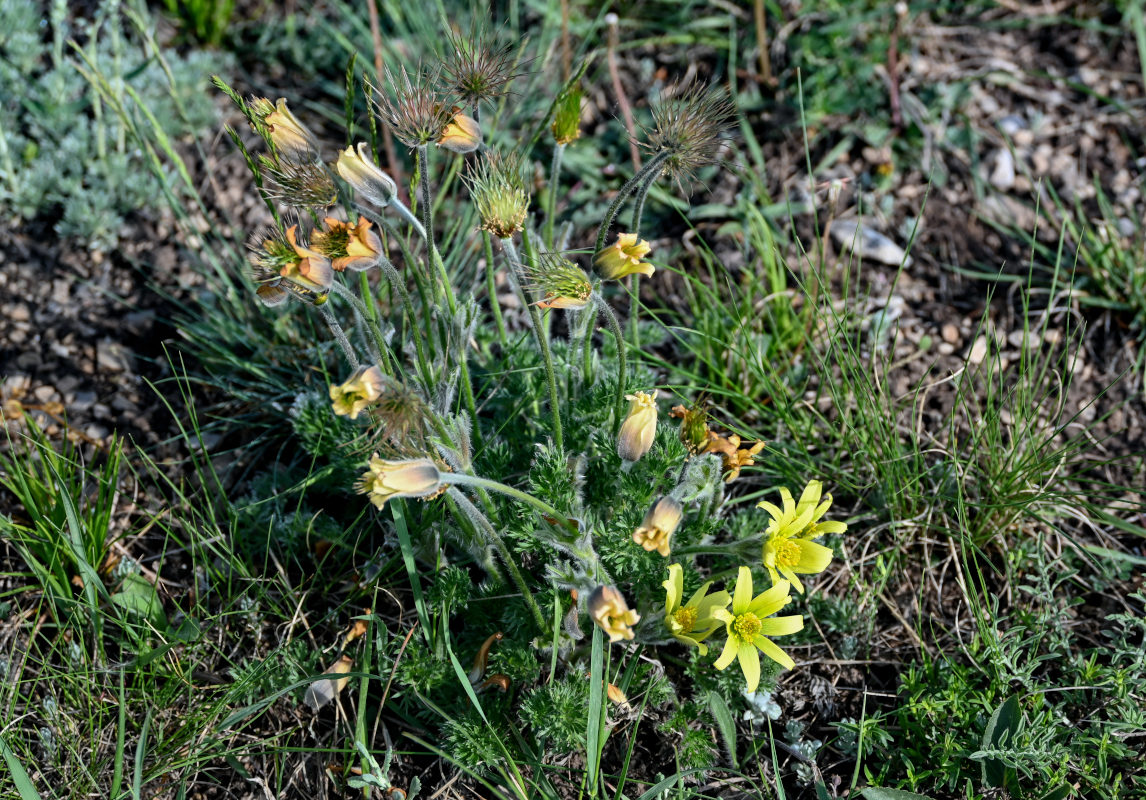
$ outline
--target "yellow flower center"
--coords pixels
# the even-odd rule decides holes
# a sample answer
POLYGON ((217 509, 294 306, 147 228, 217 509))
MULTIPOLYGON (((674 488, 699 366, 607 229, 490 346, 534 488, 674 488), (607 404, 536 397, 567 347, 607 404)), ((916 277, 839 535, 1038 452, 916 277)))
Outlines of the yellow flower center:
POLYGON ((738 638, 744 641, 752 641, 759 633, 762 627, 759 618, 754 614, 749 612, 735 617, 731 627, 732 633, 738 638))
POLYGON ((794 567, 799 563, 801 555, 801 550, 799 544, 791 539, 787 539, 777 547, 776 558, 778 564, 788 567, 794 567))
POLYGON ((683 607, 674 612, 673 616, 674 622, 679 625, 682 632, 688 632, 692 630, 697 620, 697 612, 695 608, 683 607))

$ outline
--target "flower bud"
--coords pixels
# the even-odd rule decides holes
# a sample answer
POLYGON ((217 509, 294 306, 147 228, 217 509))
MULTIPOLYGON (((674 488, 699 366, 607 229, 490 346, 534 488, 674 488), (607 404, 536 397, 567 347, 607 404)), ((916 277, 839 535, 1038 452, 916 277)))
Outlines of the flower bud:
POLYGON ((641 260, 651 251, 651 247, 647 241, 639 240, 636 233, 621 233, 616 242, 597 253, 594 262, 601 277, 607 280, 617 280, 631 274, 637 273, 647 276, 654 275, 654 266, 641 260))
POLYGON ((670 553, 670 540, 682 518, 683 508, 680 502, 671 497, 666 496, 659 499, 647 512, 641 525, 633 532, 633 540, 647 551, 655 550, 662 556, 667 557, 670 553))
POLYGON ((349 147, 339 155, 336 165, 336 171, 362 198, 379 207, 386 207, 397 194, 397 187, 393 179, 379 168, 369 156, 366 150, 366 143, 359 142, 356 149, 349 147))
POLYGON ((553 121, 551 129, 556 141, 560 145, 567 145, 581 136, 580 123, 583 91, 579 83, 562 92, 558 97, 556 101, 553 121))
POLYGON ((609 635, 610 643, 625 639, 630 640, 634 638, 634 634, 630 626, 634 625, 641 619, 636 612, 629 609, 624 598, 616 588, 611 586, 598 586, 590 596, 587 604, 589 615, 597 625, 609 635))
POLYGON ((464 154, 473 152, 481 146, 482 140, 481 130, 476 120, 464 114, 458 113, 446 127, 437 142, 438 146, 459 154, 464 154))
POLYGON ((330 393, 334 414, 341 416, 349 416, 353 421, 371 403, 375 401, 381 396, 384 383, 382 371, 375 365, 367 367, 361 367, 343 384, 330 386, 330 393))
POLYGON ((651 394, 642 392, 624 396, 630 403, 628 414, 619 431, 617 442, 617 454, 625 461, 634 462, 640 459, 651 447, 655 437, 657 420, 657 409, 655 401, 657 392, 654 388, 651 394))
POLYGON ((325 671, 330 674, 345 676, 337 678, 325 678, 311 683, 304 696, 304 701, 311 709, 316 711, 331 701, 345 686, 350 679, 344 675, 350 672, 353 666, 353 660, 348 654, 344 654, 325 671))
POLYGON ((358 489, 360 493, 369 494, 369 501, 381 510, 387 501, 394 498, 425 498, 435 494, 442 488, 440 472, 434 462, 427 458, 398 461, 387 461, 376 455, 369 461, 369 471, 363 474, 358 489))
POLYGON ((317 152, 318 148, 317 141, 314 136, 289 110, 285 99, 281 98, 276 101, 275 110, 266 114, 264 119, 274 147, 281 152, 294 156, 301 156, 317 152))

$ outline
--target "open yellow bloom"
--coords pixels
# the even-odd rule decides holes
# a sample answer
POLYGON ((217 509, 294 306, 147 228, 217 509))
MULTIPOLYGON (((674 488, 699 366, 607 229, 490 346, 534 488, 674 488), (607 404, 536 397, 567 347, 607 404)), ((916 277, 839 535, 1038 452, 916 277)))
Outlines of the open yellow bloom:
POLYGON ((638 273, 650 277, 655 271, 652 265, 642 260, 651 251, 651 247, 647 241, 639 239, 636 233, 621 233, 613 244, 605 248, 596 254, 594 262, 600 275, 607 280, 617 280, 631 274, 638 273))
POLYGON ((615 642, 622 639, 631 640, 634 636, 631 626, 636 624, 640 618, 636 612, 629 609, 624 598, 616 588, 611 586, 598 586, 590 596, 588 602, 589 614, 593 621, 609 635, 610 642, 615 642))
POLYGON ((679 563, 669 566, 669 578, 662 583, 666 591, 665 612, 665 624, 674 638, 683 643, 697 647, 701 655, 707 655, 708 647, 701 642, 714 632, 721 624, 713 615, 716 610, 726 608, 732 599, 726 590, 707 595, 707 590, 712 585, 711 581, 705 583, 696 591, 685 605, 681 605, 683 590, 683 571, 679 563))
POLYGON ((325 230, 315 232, 313 239, 314 247, 330 259, 334 270, 341 272, 348 269, 352 271, 363 271, 377 265, 380 259, 382 248, 380 237, 372 228, 371 222, 364 217, 360 217, 355 225, 329 216, 323 219, 325 230))
POLYGON ((320 253, 297 241, 298 225, 293 225, 286 230, 286 237, 297 258, 281 267, 280 272, 282 277, 301 287, 310 291, 324 292, 330 289, 333 279, 333 271, 330 261, 320 253))
POLYGON ((332 385, 329 389, 334 413, 340 416, 349 416, 353 421, 371 403, 377 400, 381 395, 384 384, 384 377, 379 367, 373 365, 359 368, 350 378, 340 385, 332 385))
POLYGON ((359 493, 368 494, 370 502, 381 510, 389 499, 409 497, 414 498, 425 498, 438 493, 441 488, 441 474, 432 460, 424 458, 399 461, 388 461, 375 454, 369 461, 369 471, 363 474, 358 487, 359 493))
POLYGON ((655 401, 658 391, 654 389, 651 393, 639 392, 624 397, 631 402, 628 414, 619 431, 617 442, 617 454, 625 461, 634 462, 640 459, 651 447, 655 438, 657 418, 657 409, 655 401))
POLYGON ((835 521, 819 521, 832 504, 831 494, 822 495, 822 482, 810 480, 797 504, 787 488, 781 488, 782 508, 762 500, 757 506, 768 512, 772 518, 765 532, 765 543, 763 549, 763 562, 774 582, 784 578, 801 594, 805 589, 797 574, 817 574, 827 568, 833 558, 833 550, 812 540, 826 534, 846 532, 846 523, 835 521))
POLYGON ((715 663, 716 668, 722 670, 728 667, 734 660, 738 660, 747 683, 746 692, 755 692, 759 684, 760 674, 759 652, 763 653, 789 670, 795 666, 794 661, 767 637, 793 634, 803 629, 803 617, 798 615, 769 618, 791 601, 790 584, 786 581, 779 581, 766 591, 754 597, 751 570, 743 565, 739 570, 737 582, 733 594, 731 612, 721 608, 713 610, 712 616, 725 623, 728 637, 721 655, 715 663))
POLYGON ((463 154, 473 152, 481 146, 482 140, 482 133, 479 125, 475 119, 459 112, 446 127, 437 142, 438 146, 456 153, 463 154))
POLYGON ((666 496, 659 499, 647 512, 640 526, 636 528, 633 534, 633 540, 647 551, 655 550, 662 556, 667 557, 670 553, 670 539, 681 521, 683 510, 681 503, 671 497, 666 496))

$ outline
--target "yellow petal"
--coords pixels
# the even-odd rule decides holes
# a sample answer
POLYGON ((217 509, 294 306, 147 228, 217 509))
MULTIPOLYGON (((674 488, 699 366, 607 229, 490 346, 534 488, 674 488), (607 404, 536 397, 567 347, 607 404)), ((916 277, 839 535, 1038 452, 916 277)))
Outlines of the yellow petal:
POLYGON ((793 634, 803 629, 804 625, 802 615, 791 615, 780 617, 772 617, 761 621, 760 636, 777 636, 793 634))
POLYGON ((748 610, 760 617, 767 617, 774 613, 788 603, 790 599, 790 582, 785 580, 779 580, 769 589, 757 596, 750 605, 748 610))
POLYGON ((730 637, 726 641, 721 655, 717 660, 714 665, 718 670, 722 670, 728 667, 737 657, 737 643, 735 639, 730 637))
POLYGON ((795 540, 800 548, 800 560, 793 568, 795 572, 806 574, 813 574, 822 572, 831 563, 833 556, 832 549, 814 542, 805 540, 795 540))
POLYGON ((758 650, 754 643, 744 642, 738 647, 737 654, 741 669, 746 679, 747 685, 746 690, 750 693, 755 692, 760 680, 760 663, 758 650))
POLYGON ((794 571, 787 567, 781 565, 780 570, 781 574, 791 583, 791 588, 801 594, 805 593, 804 586, 799 578, 794 571))
POLYGON ((755 646, 768 657, 788 669, 793 669, 795 665, 794 660, 774 643, 763 636, 757 636, 754 642, 755 646))
POLYGON ((827 534, 841 534, 846 532, 847 528, 847 524, 839 521, 826 521, 820 523, 815 526, 814 533, 816 537, 827 534))
POLYGON ((669 577, 662 584, 666 591, 666 614, 670 614, 680 607, 683 590, 683 571, 680 564, 674 564, 669 566, 669 577))
POLYGON ((738 572, 738 576, 734 592, 732 606, 734 614, 742 614, 746 612, 752 601, 752 594, 753 590, 751 570, 745 566, 741 566, 738 572))

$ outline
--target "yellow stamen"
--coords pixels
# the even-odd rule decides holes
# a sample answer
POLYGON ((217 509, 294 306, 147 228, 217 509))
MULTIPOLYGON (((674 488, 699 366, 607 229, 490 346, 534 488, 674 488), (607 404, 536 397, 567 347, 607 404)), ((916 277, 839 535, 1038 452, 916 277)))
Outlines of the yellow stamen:
POLYGON ((744 614, 737 615, 734 620, 732 626, 732 631, 740 640, 751 642, 759 633, 762 627, 759 618, 754 614, 749 612, 744 614))

